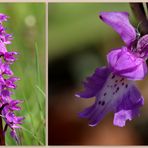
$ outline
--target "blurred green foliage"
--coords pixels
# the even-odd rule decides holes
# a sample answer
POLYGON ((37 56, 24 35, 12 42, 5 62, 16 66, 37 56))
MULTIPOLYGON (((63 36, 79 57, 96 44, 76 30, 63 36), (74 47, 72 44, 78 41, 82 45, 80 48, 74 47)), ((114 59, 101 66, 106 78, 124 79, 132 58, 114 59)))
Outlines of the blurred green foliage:
MULTIPOLYGON (((22 110, 18 115, 25 117, 24 124, 22 124, 22 129, 17 132, 20 137, 21 143, 23 145, 45 145, 45 113, 45 3, 0 3, 0 13, 4 13, 10 17, 8 21, 3 24, 7 27, 7 32, 13 34, 14 39, 12 40, 12 44, 8 45, 7 47, 9 51, 15 51, 19 52, 18 60, 11 66, 14 72, 15 76, 20 77, 21 81, 17 82, 18 87, 14 92, 13 98, 18 99, 24 100, 24 103, 22 105, 22 110), (37 47, 34 46, 37 45, 37 47)), ((10 137, 9 131, 7 131, 6 138, 6 145, 16 145, 15 141, 10 137)))

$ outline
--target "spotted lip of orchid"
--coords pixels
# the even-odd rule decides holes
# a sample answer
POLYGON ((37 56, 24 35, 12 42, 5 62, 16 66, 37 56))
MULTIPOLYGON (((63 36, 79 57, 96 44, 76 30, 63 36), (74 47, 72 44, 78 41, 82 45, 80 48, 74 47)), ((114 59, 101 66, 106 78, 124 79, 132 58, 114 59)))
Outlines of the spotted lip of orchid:
POLYGON ((148 35, 141 37, 137 36, 135 28, 130 24, 129 20, 129 16, 127 12, 100 12, 100 19, 104 22, 109 25, 120 35, 122 39, 125 43, 125 46, 111 50, 107 55, 108 66, 100 67, 102 68, 97 68, 93 75, 87 78, 83 84, 85 88, 83 92, 78 93, 74 96, 81 98, 87 98, 96 97, 95 103, 88 107, 79 113, 80 117, 89 119, 89 126, 96 126, 103 118, 107 113, 112 112, 114 113, 114 119, 113 124, 117 126, 121 127, 125 126, 127 120, 131 120, 135 117, 140 116, 140 107, 144 105, 144 100, 134 83, 135 80, 143 80, 147 73, 147 66, 145 61, 148 56, 148 35))

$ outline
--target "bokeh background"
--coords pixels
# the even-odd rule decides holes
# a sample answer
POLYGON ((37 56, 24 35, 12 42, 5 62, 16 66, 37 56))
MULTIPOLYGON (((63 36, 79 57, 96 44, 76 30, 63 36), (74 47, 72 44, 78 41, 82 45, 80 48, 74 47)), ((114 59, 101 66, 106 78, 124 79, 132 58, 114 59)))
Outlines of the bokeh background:
MULTIPOLYGON (((21 145, 45 145, 45 113, 45 3, 0 3, 0 13, 4 13, 10 17, 8 21, 3 24, 7 27, 7 32, 13 34, 14 39, 12 40, 12 44, 8 45, 7 47, 9 51, 15 51, 19 52, 18 60, 12 65, 12 67, 15 76, 20 77, 21 80, 17 82, 17 88, 14 92, 13 99, 20 99, 25 101, 22 105, 22 110, 18 113, 17 111, 16 114, 25 117, 24 124, 22 124, 22 129, 18 130, 18 134, 21 141, 21 145)), ((15 141, 11 138, 8 129, 6 136, 6 145, 16 145, 15 141)))
POLYGON ((49 3, 49 13, 48 11, 49 19, 49 66, 49 102, 48 106, 49 110, 48 119, 49 119, 48 128, 49 135, 48 140, 49 145, 148 145, 148 76, 145 80, 136 82, 138 87, 145 99, 145 103, 141 110, 141 116, 131 121, 132 122, 127 121, 126 126, 122 128, 113 126, 113 113, 108 114, 101 122, 100 124, 95 127, 89 127, 87 120, 78 117, 78 112, 82 111, 87 106, 93 103, 94 98, 85 100, 75 98, 74 94, 82 90, 82 82, 85 78, 93 73, 96 68, 106 64, 106 55, 109 50, 116 47, 121 47, 124 43, 116 32, 100 20, 97 14, 102 11, 125 11, 129 12, 131 21, 134 26, 137 27, 138 23, 135 19, 131 11, 129 3, 49 3))

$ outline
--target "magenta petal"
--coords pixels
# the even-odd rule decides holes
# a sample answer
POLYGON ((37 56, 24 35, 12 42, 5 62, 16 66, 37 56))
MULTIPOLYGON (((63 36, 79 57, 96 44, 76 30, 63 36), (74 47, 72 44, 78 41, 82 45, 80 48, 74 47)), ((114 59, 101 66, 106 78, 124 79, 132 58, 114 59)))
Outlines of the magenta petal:
POLYGON ((11 130, 10 135, 16 140, 19 145, 19 142, 20 144, 19 139, 15 130, 13 130, 15 129, 11 130))
POLYGON ((88 98, 93 97, 100 91, 104 84, 107 78, 110 73, 109 69, 105 67, 101 67, 103 68, 97 68, 95 72, 92 76, 88 77, 86 82, 84 82, 84 84, 85 90, 82 92, 76 94, 75 96, 77 97, 88 98))
POLYGON ((1 92, 1 96, 4 98, 10 97, 10 93, 11 94, 9 90, 2 90, 1 92))
POLYGON ((1 41, 0 42, 0 55, 2 55, 6 53, 7 51, 5 44, 1 41))
POLYGON ((11 77, 9 78, 5 81, 6 83, 6 85, 5 83, 6 87, 14 89, 16 88, 16 84, 14 84, 15 81, 20 80, 19 78, 15 77, 11 77))
POLYGON ((107 60, 109 64, 109 65, 113 72, 117 74, 130 80, 139 80, 144 79, 144 78, 147 73, 147 66, 145 60, 141 58, 137 57, 132 53, 130 53, 128 49, 125 47, 123 47, 123 48, 115 50, 110 51, 107 56, 107 60))
POLYGON ((14 62, 16 59, 14 55, 17 55, 19 53, 15 52, 6 52, 4 55, 4 59, 7 61, 14 62))
POLYGON ((13 122, 14 118, 14 113, 10 112, 5 115, 7 116, 5 116, 8 122, 13 122))
POLYGON ((13 110, 20 110, 22 108, 18 106, 17 105, 24 102, 20 100, 12 100, 9 105, 10 109, 13 110))
POLYGON ((22 124, 22 120, 26 119, 23 117, 14 117, 13 122, 15 124, 22 124))
POLYGON ((0 22, 7 21, 8 17, 8 16, 2 13, 0 13, 0 22))
POLYGON ((121 37, 128 47, 136 38, 136 33, 134 27, 130 24, 129 19, 129 14, 126 12, 101 12, 100 14, 100 18, 107 24, 111 26, 116 32, 118 32, 121 37))

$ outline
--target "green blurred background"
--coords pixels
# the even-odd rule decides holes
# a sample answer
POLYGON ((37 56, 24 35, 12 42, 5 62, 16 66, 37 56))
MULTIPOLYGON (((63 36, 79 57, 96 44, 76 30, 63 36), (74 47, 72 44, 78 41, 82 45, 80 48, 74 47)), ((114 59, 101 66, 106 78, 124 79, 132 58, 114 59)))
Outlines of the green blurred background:
MULTIPOLYGON (((15 114, 25 117, 24 124, 22 124, 22 129, 17 132, 20 137, 21 143, 23 145, 45 145, 45 130, 46 132, 45 125, 45 3, 0 3, 0 13, 4 13, 10 17, 8 21, 3 24, 7 27, 7 32, 13 34, 14 39, 12 40, 12 44, 8 45, 7 47, 9 51, 15 51, 19 52, 18 60, 12 65, 12 69, 14 72, 15 76, 20 77, 21 81, 17 82, 17 89, 15 90, 14 99, 20 99, 25 101, 22 105, 22 110, 18 113, 15 114)), ((6 145, 16 145, 15 141, 10 137, 9 131, 7 131, 6 138, 6 145)))
POLYGON ((74 94, 82 90, 82 82, 85 78, 85 77, 90 75, 94 72, 95 68, 102 66, 106 64, 106 55, 110 49, 123 46, 124 44, 119 35, 110 27, 101 21, 98 16, 98 13, 102 11, 127 11, 130 15, 130 20, 135 27, 136 28, 139 22, 136 21, 131 11, 129 3, 49 3, 48 7, 49 7, 48 13, 49 19, 49 57, 48 61, 49 73, 49 102, 48 106, 49 110, 49 123, 48 133, 49 131, 48 141, 49 145, 143 145, 148 144, 148 113, 147 115, 148 107, 148 95, 147 90, 148 78, 143 81, 138 81, 137 85, 145 99, 145 104, 141 111, 141 116, 127 123, 125 127, 121 128, 113 126, 113 113, 109 114, 102 120, 100 124, 95 127, 89 127, 87 120, 79 118, 77 114, 87 106, 93 103, 94 99, 83 100, 83 99, 75 99, 74 94))

